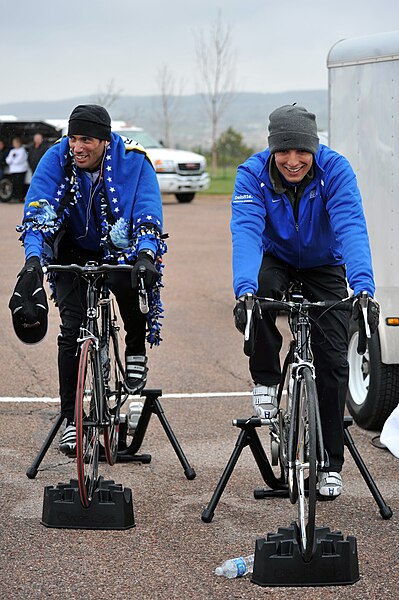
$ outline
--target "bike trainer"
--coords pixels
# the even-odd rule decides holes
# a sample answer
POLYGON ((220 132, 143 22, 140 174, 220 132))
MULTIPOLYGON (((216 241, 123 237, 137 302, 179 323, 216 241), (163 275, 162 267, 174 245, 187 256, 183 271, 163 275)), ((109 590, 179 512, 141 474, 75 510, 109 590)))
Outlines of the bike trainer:
MULTIPOLYGON (((44 492, 42 524, 48 527, 87 529, 126 529, 135 526, 133 511, 132 493, 130 488, 125 488, 111 480, 105 480, 100 476, 90 505, 87 509, 81 505, 77 480, 72 479, 69 484, 60 483, 56 486, 46 486, 44 492)), ((163 394, 161 389, 144 389, 140 395, 146 399, 129 447, 126 443, 126 428, 122 428, 116 463, 136 462, 147 463, 151 462, 151 454, 137 454, 143 441, 152 413, 157 416, 184 470, 184 474, 189 481, 196 477, 196 472, 190 465, 163 411, 159 398, 163 394)), ((26 472, 27 478, 34 479, 38 473, 39 467, 54 439, 64 420, 63 415, 58 415, 42 446, 34 460, 26 472)), ((100 455, 100 460, 104 460, 104 456, 100 455)))
POLYGON ((56 487, 46 486, 44 490, 43 509, 41 523, 47 527, 56 528, 83 529, 108 530, 125 530, 135 526, 133 510, 132 493, 130 488, 123 488, 121 484, 117 484, 112 480, 105 480, 100 476, 95 490, 92 501, 88 508, 83 507, 80 500, 77 480, 71 480, 69 484, 60 483, 56 487))
MULTIPOLYGON (((316 527, 316 545, 312 559, 308 562, 304 561, 300 552, 297 524, 293 523, 289 528, 279 528, 277 533, 268 533, 266 538, 258 538, 256 542, 252 582, 261 586, 280 587, 303 586, 323 586, 352 584, 359 580, 359 573, 356 537, 350 536, 345 540, 340 532, 332 532, 326 527, 316 527)), ((212 521, 215 509, 225 488, 242 451, 246 446, 250 448, 263 479, 269 489, 257 488, 254 492, 254 498, 259 499, 274 497, 290 497, 282 476, 276 477, 259 438, 257 428, 262 426, 261 419, 254 417, 250 418, 233 420, 233 424, 241 430, 234 449, 209 503, 202 515, 202 520, 207 523, 212 521)), ((385 502, 358 451, 348 430, 353 421, 352 417, 346 416, 344 420, 344 442, 379 508, 383 519, 392 518, 392 510, 385 502)))
POLYGON ((259 586, 270 587, 330 586, 353 584, 360 579, 359 573, 356 538, 350 535, 345 541, 340 531, 332 533, 328 527, 316 527, 316 547, 312 559, 306 563, 302 558, 297 539, 296 522, 288 528, 279 528, 277 533, 268 533, 266 538, 258 538, 256 541, 253 571, 251 581, 259 586))

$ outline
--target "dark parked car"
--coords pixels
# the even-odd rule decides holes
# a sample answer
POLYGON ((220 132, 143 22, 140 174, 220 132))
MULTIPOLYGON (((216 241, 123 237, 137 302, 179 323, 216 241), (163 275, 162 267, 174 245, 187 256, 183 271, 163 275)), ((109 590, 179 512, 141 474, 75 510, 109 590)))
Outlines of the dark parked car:
MULTIPOLYGON (((4 141, 6 148, 11 148, 12 144, 12 139, 17 136, 21 138, 23 145, 28 146, 33 140, 34 133, 41 133, 45 141, 49 144, 53 143, 62 136, 62 131, 50 124, 43 121, 19 120, 12 118, 0 118, 0 138, 4 141)), ((11 199, 13 194, 12 183, 6 169, 0 181, 0 202, 7 202, 11 199)), ((28 186, 30 179, 30 171, 27 177, 26 185, 28 186)))

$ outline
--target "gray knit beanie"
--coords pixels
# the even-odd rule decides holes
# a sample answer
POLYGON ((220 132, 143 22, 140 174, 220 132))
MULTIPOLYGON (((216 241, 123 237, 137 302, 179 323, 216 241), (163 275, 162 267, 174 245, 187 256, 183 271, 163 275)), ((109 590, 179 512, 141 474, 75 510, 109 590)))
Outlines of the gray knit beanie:
POLYGON ((315 114, 308 112, 304 107, 295 105, 285 105, 273 111, 269 117, 269 138, 268 136, 269 149, 271 153, 287 150, 294 149, 307 151, 314 154, 318 151, 319 143, 319 139, 317 135, 317 128, 315 114))

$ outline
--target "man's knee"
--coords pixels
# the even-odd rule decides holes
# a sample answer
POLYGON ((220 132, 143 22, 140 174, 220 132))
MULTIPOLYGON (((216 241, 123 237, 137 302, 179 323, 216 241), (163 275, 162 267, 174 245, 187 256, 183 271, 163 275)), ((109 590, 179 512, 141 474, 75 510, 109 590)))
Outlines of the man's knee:
POLYGON ((58 344, 59 348, 72 347, 76 347, 80 331, 81 323, 81 319, 77 318, 71 318, 64 319, 60 327, 60 333, 58 337, 58 344))

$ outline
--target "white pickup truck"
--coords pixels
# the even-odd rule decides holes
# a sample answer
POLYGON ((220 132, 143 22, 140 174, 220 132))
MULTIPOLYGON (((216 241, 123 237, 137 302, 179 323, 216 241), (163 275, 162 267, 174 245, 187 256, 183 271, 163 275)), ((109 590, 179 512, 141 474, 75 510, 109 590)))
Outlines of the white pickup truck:
POLYGON ((145 148, 154 166, 162 194, 174 194, 180 203, 187 203, 192 201, 196 192, 206 190, 210 184, 210 177, 206 170, 206 160, 204 156, 191 152, 182 150, 166 148, 141 128, 124 126, 117 126, 113 125, 113 130, 121 135, 138 142, 145 148))

